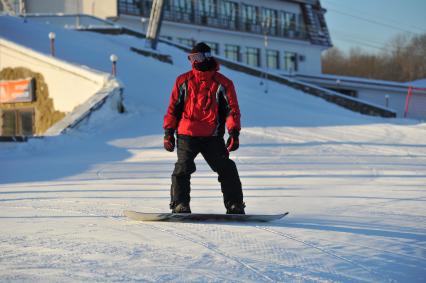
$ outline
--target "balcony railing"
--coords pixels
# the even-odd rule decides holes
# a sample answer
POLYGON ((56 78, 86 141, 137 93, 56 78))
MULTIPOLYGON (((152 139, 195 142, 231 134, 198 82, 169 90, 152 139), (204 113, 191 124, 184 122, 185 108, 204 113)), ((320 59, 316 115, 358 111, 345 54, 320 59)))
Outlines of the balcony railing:
MULTIPOLYGON (((215 13, 215 15, 209 15, 193 8, 192 11, 183 10, 180 7, 167 5, 164 10, 163 19, 169 21, 180 23, 191 24, 229 30, 259 34, 266 34, 270 36, 275 36, 293 39, 306 40, 309 38, 305 27, 295 26, 290 28, 285 26, 278 20, 275 25, 265 29, 260 22, 258 23, 246 22, 240 17, 233 18, 224 14, 215 13)), ((122 14, 146 17, 150 17, 150 7, 138 7, 134 4, 123 0, 119 0, 119 13, 122 14)))

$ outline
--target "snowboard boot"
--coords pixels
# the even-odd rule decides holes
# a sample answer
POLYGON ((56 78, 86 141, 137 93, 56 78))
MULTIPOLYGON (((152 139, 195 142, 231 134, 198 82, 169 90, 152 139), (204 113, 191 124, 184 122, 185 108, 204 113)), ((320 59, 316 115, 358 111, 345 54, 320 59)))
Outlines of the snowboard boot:
POLYGON ((179 204, 174 206, 172 209, 172 213, 191 213, 190 205, 186 203, 179 203, 179 204))
POLYGON ((245 214, 245 209, 244 211, 245 205, 245 203, 244 202, 238 203, 229 202, 225 204, 226 210, 227 208, 226 214, 245 214))

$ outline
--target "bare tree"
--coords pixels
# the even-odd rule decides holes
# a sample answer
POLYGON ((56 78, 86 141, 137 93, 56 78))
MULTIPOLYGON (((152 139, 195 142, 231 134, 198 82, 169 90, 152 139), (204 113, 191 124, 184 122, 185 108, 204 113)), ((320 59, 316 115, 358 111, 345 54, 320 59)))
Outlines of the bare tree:
POLYGON ((417 36, 413 36, 402 34, 392 39, 387 45, 384 50, 376 54, 371 54, 360 48, 355 48, 350 50, 349 54, 345 54, 337 48, 332 48, 326 51, 322 57, 323 73, 353 76, 396 81, 410 81, 426 77, 426 34, 417 36))

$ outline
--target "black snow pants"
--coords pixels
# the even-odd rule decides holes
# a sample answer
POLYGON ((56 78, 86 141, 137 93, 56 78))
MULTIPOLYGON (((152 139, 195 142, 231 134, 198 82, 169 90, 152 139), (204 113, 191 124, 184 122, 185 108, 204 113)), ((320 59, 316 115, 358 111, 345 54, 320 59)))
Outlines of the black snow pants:
POLYGON ((171 208, 180 203, 190 203, 190 182, 191 174, 196 171, 194 160, 200 152, 213 171, 218 173, 218 181, 220 182, 225 204, 229 203, 243 203, 243 198, 242 187, 235 163, 230 159, 223 137, 214 136, 210 137, 195 137, 182 135, 178 135, 177 142, 177 154, 178 158, 172 175, 171 196, 171 201, 170 206, 171 208))

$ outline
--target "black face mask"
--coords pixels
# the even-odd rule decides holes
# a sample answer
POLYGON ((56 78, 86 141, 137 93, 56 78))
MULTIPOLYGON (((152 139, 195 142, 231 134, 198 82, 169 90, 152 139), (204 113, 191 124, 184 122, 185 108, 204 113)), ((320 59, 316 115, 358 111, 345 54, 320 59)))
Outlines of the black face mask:
POLYGON ((206 60, 205 60, 202 62, 198 63, 194 63, 194 66, 196 70, 204 72, 207 71, 215 70, 217 67, 217 63, 215 59, 214 58, 210 58, 206 60))

